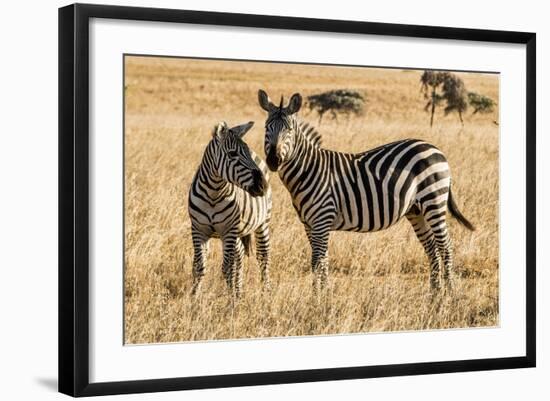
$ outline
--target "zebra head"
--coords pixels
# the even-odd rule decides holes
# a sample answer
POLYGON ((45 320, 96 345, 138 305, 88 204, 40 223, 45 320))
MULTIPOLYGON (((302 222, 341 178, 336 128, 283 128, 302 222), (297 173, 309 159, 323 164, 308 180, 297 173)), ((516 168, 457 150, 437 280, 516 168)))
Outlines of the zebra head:
POLYGON ((277 171, 280 165, 289 159, 293 152, 296 141, 296 125, 295 114, 300 110, 302 103, 302 96, 298 93, 292 95, 287 107, 283 107, 283 100, 282 96, 279 106, 274 105, 269 98, 266 92, 260 89, 258 93, 259 104, 268 114, 265 126, 266 131, 265 138, 264 147, 267 165, 271 171, 277 171))
POLYGON ((256 164, 249 148, 242 138, 253 126, 255 122, 251 121, 250 122, 230 128, 225 122, 220 122, 215 128, 213 132, 213 140, 218 150, 217 174, 223 179, 243 189, 255 197, 265 195, 268 188, 268 184, 265 176, 256 164))

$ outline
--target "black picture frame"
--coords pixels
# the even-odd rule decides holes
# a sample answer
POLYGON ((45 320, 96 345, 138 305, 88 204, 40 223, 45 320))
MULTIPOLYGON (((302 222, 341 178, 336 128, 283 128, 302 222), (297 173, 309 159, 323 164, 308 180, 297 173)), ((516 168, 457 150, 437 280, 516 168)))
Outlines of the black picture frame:
POLYGON ((59 295, 59 391, 72 396, 87 396, 289 383, 472 371, 534 367, 536 363, 535 269, 536 219, 535 181, 536 109, 536 33, 423 26, 257 15, 98 5, 74 4, 59 9, 59 295), (526 351, 525 356, 489 359, 460 360, 375 366, 358 366, 339 368, 203 376, 112 382, 89 383, 89 194, 89 105, 88 101, 89 23, 91 18, 169 22, 214 25, 362 34, 523 44, 526 48, 526 186, 526 319, 526 351))

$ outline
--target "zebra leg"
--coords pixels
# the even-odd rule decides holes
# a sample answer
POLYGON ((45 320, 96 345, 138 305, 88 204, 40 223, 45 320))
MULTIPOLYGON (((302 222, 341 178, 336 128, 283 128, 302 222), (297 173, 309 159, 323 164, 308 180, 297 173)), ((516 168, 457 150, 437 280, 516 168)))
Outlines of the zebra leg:
POLYGON ((242 291, 242 280, 243 262, 245 254, 245 249, 243 244, 240 238, 237 238, 235 244, 234 258, 233 269, 233 282, 234 294, 238 299, 241 295, 242 291))
POLYGON ((311 240, 311 229, 309 226, 305 225, 304 225, 307 238, 309 243, 312 250, 311 257, 311 268, 313 273, 315 273, 315 264, 313 258, 313 248, 311 240))
MULTIPOLYGON (((328 252, 329 230, 324 228, 318 229, 312 228, 308 235, 312 250, 312 271, 314 275, 313 284, 314 292, 317 293, 319 289, 322 289, 326 287, 328 280, 328 252)), ((306 228, 306 234, 308 231, 306 228)))
POLYGON ((428 221, 434 234, 435 240, 443 262, 443 276, 446 286, 447 291, 451 293, 453 286, 453 255, 452 242, 448 230, 445 218, 445 214, 441 214, 428 221))
POLYGON ((205 267, 205 259, 207 250, 208 240, 209 238, 197 230, 193 229, 192 232, 192 238, 194 250, 193 267, 193 278, 192 295, 196 295, 200 289, 201 281, 204 275, 205 267))
POLYGON ((430 226, 427 222, 423 215, 415 213, 408 213, 406 216, 408 220, 411 224, 418 239, 422 245, 429 259, 430 265, 430 287, 433 292, 440 290, 440 257, 438 248, 435 237, 430 226))
POLYGON ((265 290, 270 288, 269 268, 270 260, 270 240, 269 221, 265 221, 255 232, 256 246, 256 256, 260 269, 261 279, 265 290))
POLYGON ((237 240, 242 244, 238 237, 236 233, 232 233, 227 235, 222 239, 223 243, 223 251, 222 272, 228 286, 230 290, 233 290, 234 276, 234 272, 235 252, 237 240))

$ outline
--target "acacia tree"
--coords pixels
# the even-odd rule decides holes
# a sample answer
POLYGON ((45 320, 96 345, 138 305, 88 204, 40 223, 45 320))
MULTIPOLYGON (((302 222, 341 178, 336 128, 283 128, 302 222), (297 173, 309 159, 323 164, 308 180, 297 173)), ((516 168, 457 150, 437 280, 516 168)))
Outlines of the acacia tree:
POLYGON ((365 97, 356 91, 339 89, 341 90, 333 90, 310 96, 307 97, 307 103, 310 111, 315 110, 318 114, 320 124, 325 113, 330 112, 333 118, 337 119, 337 114, 340 113, 347 115, 351 114, 360 115, 364 112, 365 97))
POLYGON ((430 111, 430 126, 432 128, 435 111, 438 106, 444 105, 444 114, 446 115, 456 111, 463 126, 464 122, 461 114, 466 111, 468 105, 467 100, 467 92, 462 79, 452 73, 426 70, 421 76, 420 81, 422 86, 421 89, 427 102, 425 108, 426 111, 430 111))

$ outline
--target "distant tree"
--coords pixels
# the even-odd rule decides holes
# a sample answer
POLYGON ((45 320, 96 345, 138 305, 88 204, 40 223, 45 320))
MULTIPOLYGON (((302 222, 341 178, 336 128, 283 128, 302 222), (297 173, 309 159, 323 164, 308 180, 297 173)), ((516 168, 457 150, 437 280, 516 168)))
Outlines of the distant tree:
POLYGON ((422 86, 422 90, 424 94, 424 98, 429 100, 428 101, 425 106, 425 112, 431 109, 430 118, 430 126, 433 126, 433 120, 436 107, 440 105, 443 101, 443 97, 441 93, 441 86, 443 82, 443 73, 438 72, 425 70, 420 79, 422 86))
POLYGON ((351 90, 332 90, 307 97, 307 104, 310 111, 315 110, 318 114, 320 124, 325 113, 330 112, 333 118, 337 118, 337 113, 348 115, 352 113, 356 115, 360 115, 364 112, 365 98, 359 92, 351 90))
POLYGON ((420 79, 424 96, 428 101, 425 107, 425 111, 430 111, 430 126, 433 126, 433 121, 436 108, 444 104, 444 114, 446 115, 452 112, 457 112, 461 123, 463 123, 462 113, 466 111, 468 105, 467 100, 467 94, 465 86, 462 80, 457 76, 448 72, 431 71, 425 70, 420 79))

